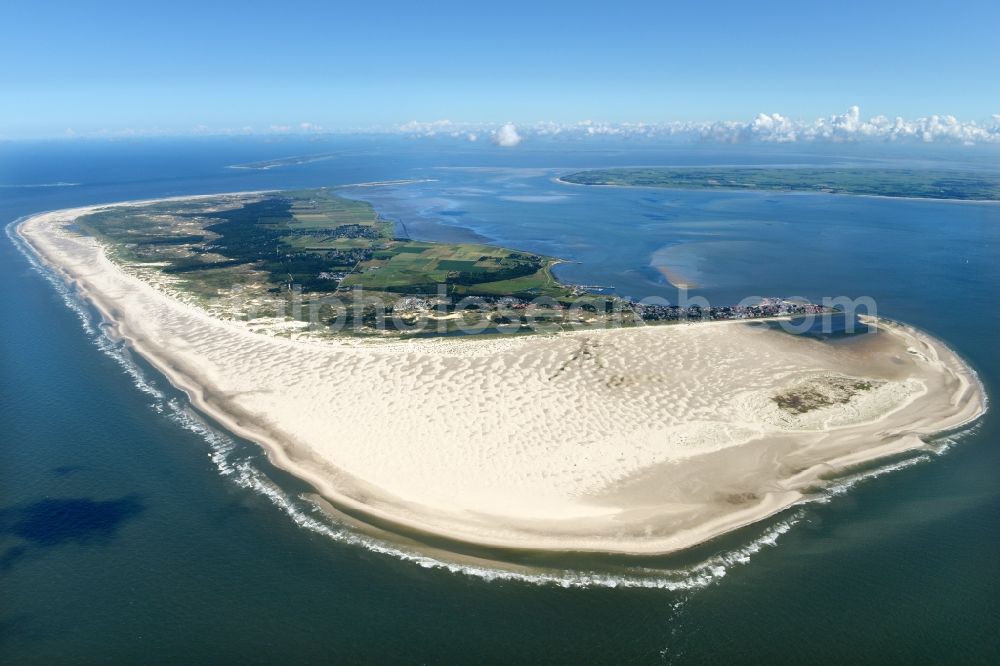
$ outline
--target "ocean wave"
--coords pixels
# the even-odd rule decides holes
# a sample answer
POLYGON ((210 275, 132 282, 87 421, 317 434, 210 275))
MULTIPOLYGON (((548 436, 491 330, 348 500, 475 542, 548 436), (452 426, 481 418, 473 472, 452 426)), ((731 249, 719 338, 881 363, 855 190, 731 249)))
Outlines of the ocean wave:
POLYGON ((699 564, 681 570, 636 569, 633 574, 625 574, 567 570, 525 572, 453 562, 412 551, 360 534, 328 520, 322 509, 316 504, 305 510, 300 503, 308 500, 290 497, 257 468, 245 460, 235 465, 235 479, 238 484, 268 498, 299 526, 338 542, 361 547, 373 552, 409 562, 426 569, 436 569, 480 579, 489 582, 517 582, 535 585, 548 585, 566 588, 598 587, 609 588, 640 588, 673 590, 689 590, 703 588, 724 577, 730 567, 748 563, 753 555, 768 547, 776 545, 779 537, 787 532, 805 515, 798 512, 776 524, 745 546, 712 557, 699 564))
POLYGON ((928 442, 928 447, 934 454, 939 456, 948 453, 952 448, 960 443, 965 439, 977 433, 981 430, 983 419, 979 419, 974 424, 959 431, 940 436, 928 442))
POLYGON ((982 421, 978 420, 972 425, 953 433, 937 437, 926 442, 926 452, 922 453, 840 478, 826 486, 817 495, 806 498, 799 504, 816 503, 828 503, 834 498, 845 494, 859 484, 898 471, 931 461, 936 457, 946 454, 957 444, 980 430, 982 421))
MULTIPOLYGON (((807 498, 787 516, 766 528, 756 537, 740 547, 723 551, 694 565, 679 569, 636 568, 627 573, 611 573, 565 569, 526 572, 447 561, 362 534, 336 522, 309 498, 286 492, 255 464, 253 457, 242 451, 233 438, 206 423, 191 407, 176 397, 162 401, 168 418, 187 430, 199 435, 210 447, 210 458, 220 474, 239 486, 267 499, 300 527, 340 543, 358 547, 422 567, 472 577, 488 582, 516 582, 534 585, 548 585, 566 588, 641 588, 677 591, 702 589, 719 581, 734 567, 746 565, 761 551, 778 545, 779 539, 806 517, 805 505, 811 503, 827 503, 864 482, 932 460, 932 455, 926 453, 854 474, 831 483, 814 496, 807 498)), ((117 356, 141 389, 149 385, 134 362, 129 370, 125 365, 129 358, 118 345, 108 345, 105 349, 117 356)), ((951 446, 978 430, 978 424, 939 441, 933 450, 933 455, 943 455, 951 446)))
POLYGON ((93 336, 96 332, 92 319, 87 309, 71 286, 38 258, 28 247, 16 232, 16 227, 29 216, 23 216, 8 224, 5 228, 5 233, 14 246, 26 260, 33 271, 38 274, 50 284, 67 307, 77 315, 86 333, 93 336))
POLYGON ((24 243, 14 230, 24 218, 19 218, 5 227, 7 236, 29 264, 31 268, 51 285, 65 305, 76 314, 84 331, 98 349, 113 360, 131 377, 136 388, 155 399, 153 407, 162 412, 162 405, 158 405, 164 398, 164 394, 152 384, 134 361, 129 350, 124 342, 114 339, 103 323, 95 323, 95 316, 77 291, 54 271, 39 260, 24 243))
POLYGON ((838 480, 825 488, 821 496, 807 500, 823 503, 827 503, 835 497, 843 495, 860 483, 883 476, 890 473, 911 467, 931 460, 931 456, 924 454, 851 475, 838 480))
MULTIPOLYGON (((774 524, 746 545, 711 557, 693 566, 675 570, 637 568, 631 573, 606 573, 593 571, 553 570, 526 572, 454 562, 406 549, 360 533, 333 521, 320 506, 308 498, 288 494, 276 484, 250 459, 230 459, 234 446, 224 438, 209 440, 210 445, 217 446, 213 459, 222 474, 229 477, 238 485, 268 499, 300 527, 340 543, 364 548, 369 551, 411 563, 423 568, 441 570, 490 582, 518 582, 535 585, 549 585, 567 588, 593 587, 614 588, 645 588, 671 590, 689 590, 703 588, 724 577, 731 567, 748 563, 752 556, 766 548, 776 546, 779 538, 805 517, 804 511, 798 511, 774 524)), ((185 422, 191 430, 190 424, 201 419, 190 413, 185 422)), ((211 428, 201 425, 205 432, 212 432, 211 428)))
MULTIPOLYGON (((362 534, 336 522, 316 503, 301 495, 289 494, 267 476, 254 462, 253 457, 240 452, 234 439, 207 424, 197 413, 177 399, 169 399, 167 403, 170 418, 186 429, 200 435, 208 444, 212 452, 210 457, 221 475, 228 478, 237 485, 267 499, 300 527, 339 543, 364 548, 369 551, 407 562, 426 569, 440 570, 489 582, 515 582, 533 585, 573 588, 640 588, 679 591, 703 589, 723 579, 732 568, 749 564, 754 556, 766 549, 777 546, 780 539, 806 517, 806 505, 810 503, 826 503, 846 493, 860 483, 931 460, 931 455, 923 454, 845 477, 827 486, 745 544, 709 557, 696 564, 678 569, 635 568, 627 573, 612 573, 566 569, 525 572, 449 561, 411 550, 362 534)), ((949 437, 934 450, 934 455, 941 455, 956 442, 974 432, 977 425, 949 437)))

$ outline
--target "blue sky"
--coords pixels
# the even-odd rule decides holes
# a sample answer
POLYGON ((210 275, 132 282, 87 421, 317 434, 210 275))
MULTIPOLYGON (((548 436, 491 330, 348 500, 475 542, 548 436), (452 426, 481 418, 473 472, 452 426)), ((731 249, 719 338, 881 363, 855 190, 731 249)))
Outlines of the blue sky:
POLYGON ((250 2, 92 3, 6 1, 0 22, 0 136, 12 138, 128 130, 186 133, 201 125, 213 129, 317 124, 334 131, 444 118, 473 122, 573 122, 585 119, 618 122, 750 119, 762 111, 805 120, 838 113, 857 103, 865 115, 917 117, 950 113, 964 120, 986 121, 1000 110, 1000 3, 994 1, 941 3, 897 2, 544 2, 525 3, 415 2, 319 3, 284 1, 265 8, 250 2))

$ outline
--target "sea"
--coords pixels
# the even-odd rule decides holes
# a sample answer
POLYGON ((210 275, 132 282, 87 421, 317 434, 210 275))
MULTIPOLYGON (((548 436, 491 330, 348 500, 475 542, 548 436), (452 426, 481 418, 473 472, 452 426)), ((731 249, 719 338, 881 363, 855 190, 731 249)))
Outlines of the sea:
POLYGON ((678 555, 614 563, 567 555, 530 570, 463 563, 365 536, 325 516, 310 500, 310 487, 270 465, 260 450, 200 416, 162 376, 106 335, 101 320, 74 291, 37 264, 11 231, 25 215, 73 206, 179 195, 328 186, 369 202, 407 238, 483 242, 559 257, 558 277, 637 299, 655 297, 675 304, 695 296, 721 306, 760 296, 845 299, 874 305, 878 315, 913 324, 944 340, 971 363, 991 396, 1000 389, 1000 204, 808 194, 583 187, 557 183, 556 177, 589 167, 739 165, 935 168, 998 172, 1000 149, 970 146, 832 144, 782 145, 651 144, 634 141, 536 139, 508 149, 444 137, 329 136, 0 142, 0 305, 0 664, 149 663, 679 663, 1000 663, 1000 421, 994 409, 971 427, 938 437, 927 450, 858 470, 797 507, 678 555))

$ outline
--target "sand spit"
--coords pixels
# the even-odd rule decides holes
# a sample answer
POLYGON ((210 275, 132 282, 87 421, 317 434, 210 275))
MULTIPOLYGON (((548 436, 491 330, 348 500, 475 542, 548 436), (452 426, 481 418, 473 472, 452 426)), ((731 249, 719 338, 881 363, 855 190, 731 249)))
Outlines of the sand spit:
POLYGON ((685 548, 773 514, 801 500, 826 478, 848 467, 924 446, 922 438, 966 424, 985 412, 985 394, 973 371, 940 341, 905 325, 873 320, 879 333, 848 344, 831 344, 754 324, 731 322, 579 332, 545 336, 388 342, 291 340, 260 335, 171 298, 110 262, 97 242, 65 228, 73 219, 98 207, 42 213, 22 222, 17 231, 39 256, 91 301, 130 345, 188 395, 194 405, 237 434, 262 444, 275 464, 304 479, 339 510, 372 523, 490 547, 626 553, 663 553, 685 548), (820 393, 818 407, 802 413, 781 409, 773 399, 799 387, 820 393))

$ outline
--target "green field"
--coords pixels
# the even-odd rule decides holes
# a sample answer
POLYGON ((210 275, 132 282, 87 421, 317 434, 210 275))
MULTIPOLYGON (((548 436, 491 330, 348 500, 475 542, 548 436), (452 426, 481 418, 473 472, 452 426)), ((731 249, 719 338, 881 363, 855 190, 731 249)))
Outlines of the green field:
POLYGON ((512 295, 516 292, 560 296, 567 291, 553 279, 546 269, 552 260, 548 258, 484 245, 435 243, 415 244, 410 241, 391 241, 370 259, 359 264, 353 272, 344 279, 342 288, 363 288, 368 290, 420 294, 436 293, 439 285, 445 285, 450 294, 512 295), (513 289, 505 287, 508 283, 517 288, 513 289))
POLYGON ((585 185, 637 186, 685 189, 725 189, 848 194, 893 197, 963 200, 1000 200, 1000 175, 985 172, 858 168, 784 168, 694 167, 690 168, 623 168, 583 171, 560 177, 563 182, 585 185))
POLYGON ((327 189, 321 189, 155 203, 141 207, 113 208, 78 218, 79 229, 102 240, 119 263, 186 293, 205 304, 224 298, 236 299, 235 310, 248 311, 250 305, 268 302, 264 312, 281 313, 275 299, 305 298, 306 304, 332 296, 349 304, 360 298, 381 300, 387 307, 403 296, 462 298, 466 296, 568 299, 573 293, 550 274, 554 258, 479 244, 429 243, 394 237, 394 223, 379 217, 369 204, 340 197, 327 189))

